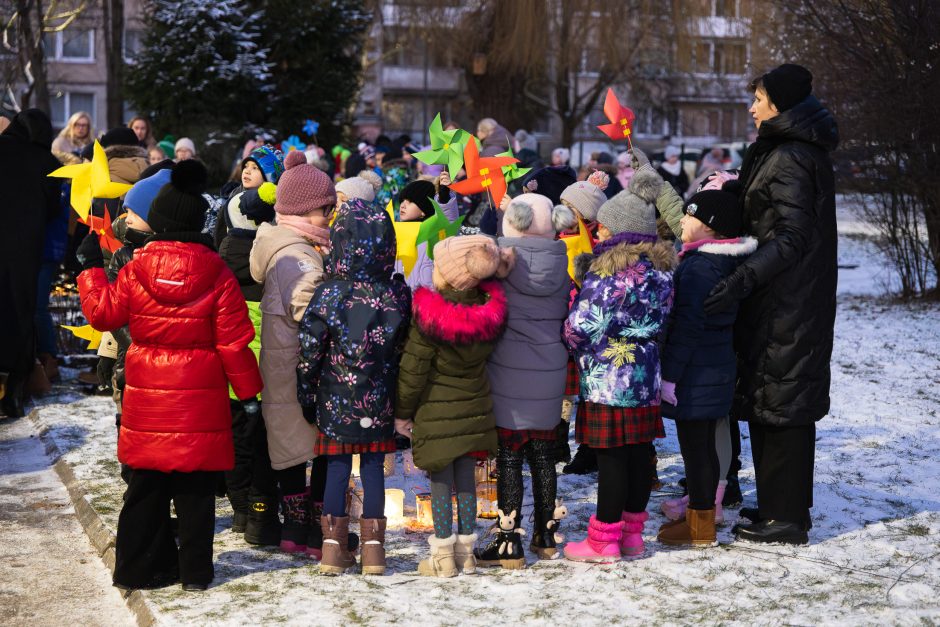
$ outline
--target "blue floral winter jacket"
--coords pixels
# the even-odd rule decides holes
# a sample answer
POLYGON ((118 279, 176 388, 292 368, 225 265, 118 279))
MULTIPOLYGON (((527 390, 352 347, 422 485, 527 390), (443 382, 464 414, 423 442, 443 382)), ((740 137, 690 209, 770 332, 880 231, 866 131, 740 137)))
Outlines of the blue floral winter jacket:
POLYGON ((409 289, 402 280, 391 278, 396 254, 396 245, 393 226, 387 213, 371 203, 354 199, 342 205, 331 230, 331 249, 326 268, 327 278, 315 291, 300 324, 300 361, 297 369, 299 402, 308 421, 314 422, 325 435, 340 442, 358 444, 384 441, 394 436, 394 410, 399 361, 409 326, 411 305, 409 289))
POLYGON ((657 337, 668 318, 673 298, 672 270, 677 266, 676 254, 670 243, 662 242, 635 242, 631 233, 598 244, 595 250, 596 255, 583 279, 583 286, 567 318, 564 329, 565 342, 578 363, 582 397, 587 401, 617 407, 643 407, 660 404, 660 369, 657 337))

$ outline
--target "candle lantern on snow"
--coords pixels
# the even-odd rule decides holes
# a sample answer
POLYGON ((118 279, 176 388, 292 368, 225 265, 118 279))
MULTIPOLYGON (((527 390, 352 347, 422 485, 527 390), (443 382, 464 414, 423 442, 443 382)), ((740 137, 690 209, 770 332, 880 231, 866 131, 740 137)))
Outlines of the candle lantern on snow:
POLYGON ((477 481, 476 488, 477 514, 479 518, 488 519, 495 519, 498 515, 497 482, 495 475, 495 461, 488 458, 484 461, 477 464, 475 476, 477 481))

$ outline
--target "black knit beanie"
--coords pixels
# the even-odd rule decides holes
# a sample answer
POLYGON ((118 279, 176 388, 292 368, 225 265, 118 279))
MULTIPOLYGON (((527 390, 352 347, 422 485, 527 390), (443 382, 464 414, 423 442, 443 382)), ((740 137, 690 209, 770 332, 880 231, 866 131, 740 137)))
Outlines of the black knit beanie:
POLYGON ((807 98, 812 92, 812 74, 804 67, 794 64, 784 64, 762 76, 762 82, 765 90, 770 100, 776 107, 779 112, 787 111, 807 98))
POLYGON ((176 164, 172 171, 170 182, 162 187, 152 202, 147 222, 156 233, 202 232, 208 203, 202 195, 206 188, 208 174, 204 165, 198 160, 186 160, 176 164))
POLYGON ((408 200, 417 205, 424 215, 425 220, 434 214, 434 208, 431 200, 435 195, 435 185, 429 181, 423 180, 416 180, 407 184, 400 193, 400 201, 408 200))
POLYGON ((740 234, 742 223, 740 206, 737 194, 724 189, 720 190, 708 190, 696 193, 689 200, 685 207, 685 213, 696 218, 720 235, 730 238, 736 237, 740 234))

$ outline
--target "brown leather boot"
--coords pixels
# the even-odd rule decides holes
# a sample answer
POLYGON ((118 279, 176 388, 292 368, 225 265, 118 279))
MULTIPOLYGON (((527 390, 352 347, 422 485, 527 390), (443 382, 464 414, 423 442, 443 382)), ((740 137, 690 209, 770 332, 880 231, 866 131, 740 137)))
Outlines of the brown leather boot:
POLYGON ((384 575, 386 567, 386 561, 384 545, 387 519, 385 517, 372 519, 360 518, 361 556, 362 575, 384 575))
POLYGON ((691 534, 691 543, 696 546, 712 546, 716 544, 715 510, 714 508, 706 510, 687 510, 687 520, 689 524, 691 534))
POLYGON ((338 517, 329 515, 321 515, 321 527, 323 534, 322 557, 320 565, 320 574, 341 574, 355 566, 355 558, 348 548, 348 530, 349 516, 338 517))

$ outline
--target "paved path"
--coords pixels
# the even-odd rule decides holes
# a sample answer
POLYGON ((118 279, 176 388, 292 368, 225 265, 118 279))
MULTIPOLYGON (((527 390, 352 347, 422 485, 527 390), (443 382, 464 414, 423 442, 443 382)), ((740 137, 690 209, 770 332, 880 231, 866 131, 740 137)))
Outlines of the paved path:
POLYGON ((0 609, 0 625, 135 625, 134 621, 117 590, 111 586, 110 573, 97 555, 76 518, 66 490, 51 466, 51 462, 28 418, 13 419, 1 418, 0 423, 0 609))

